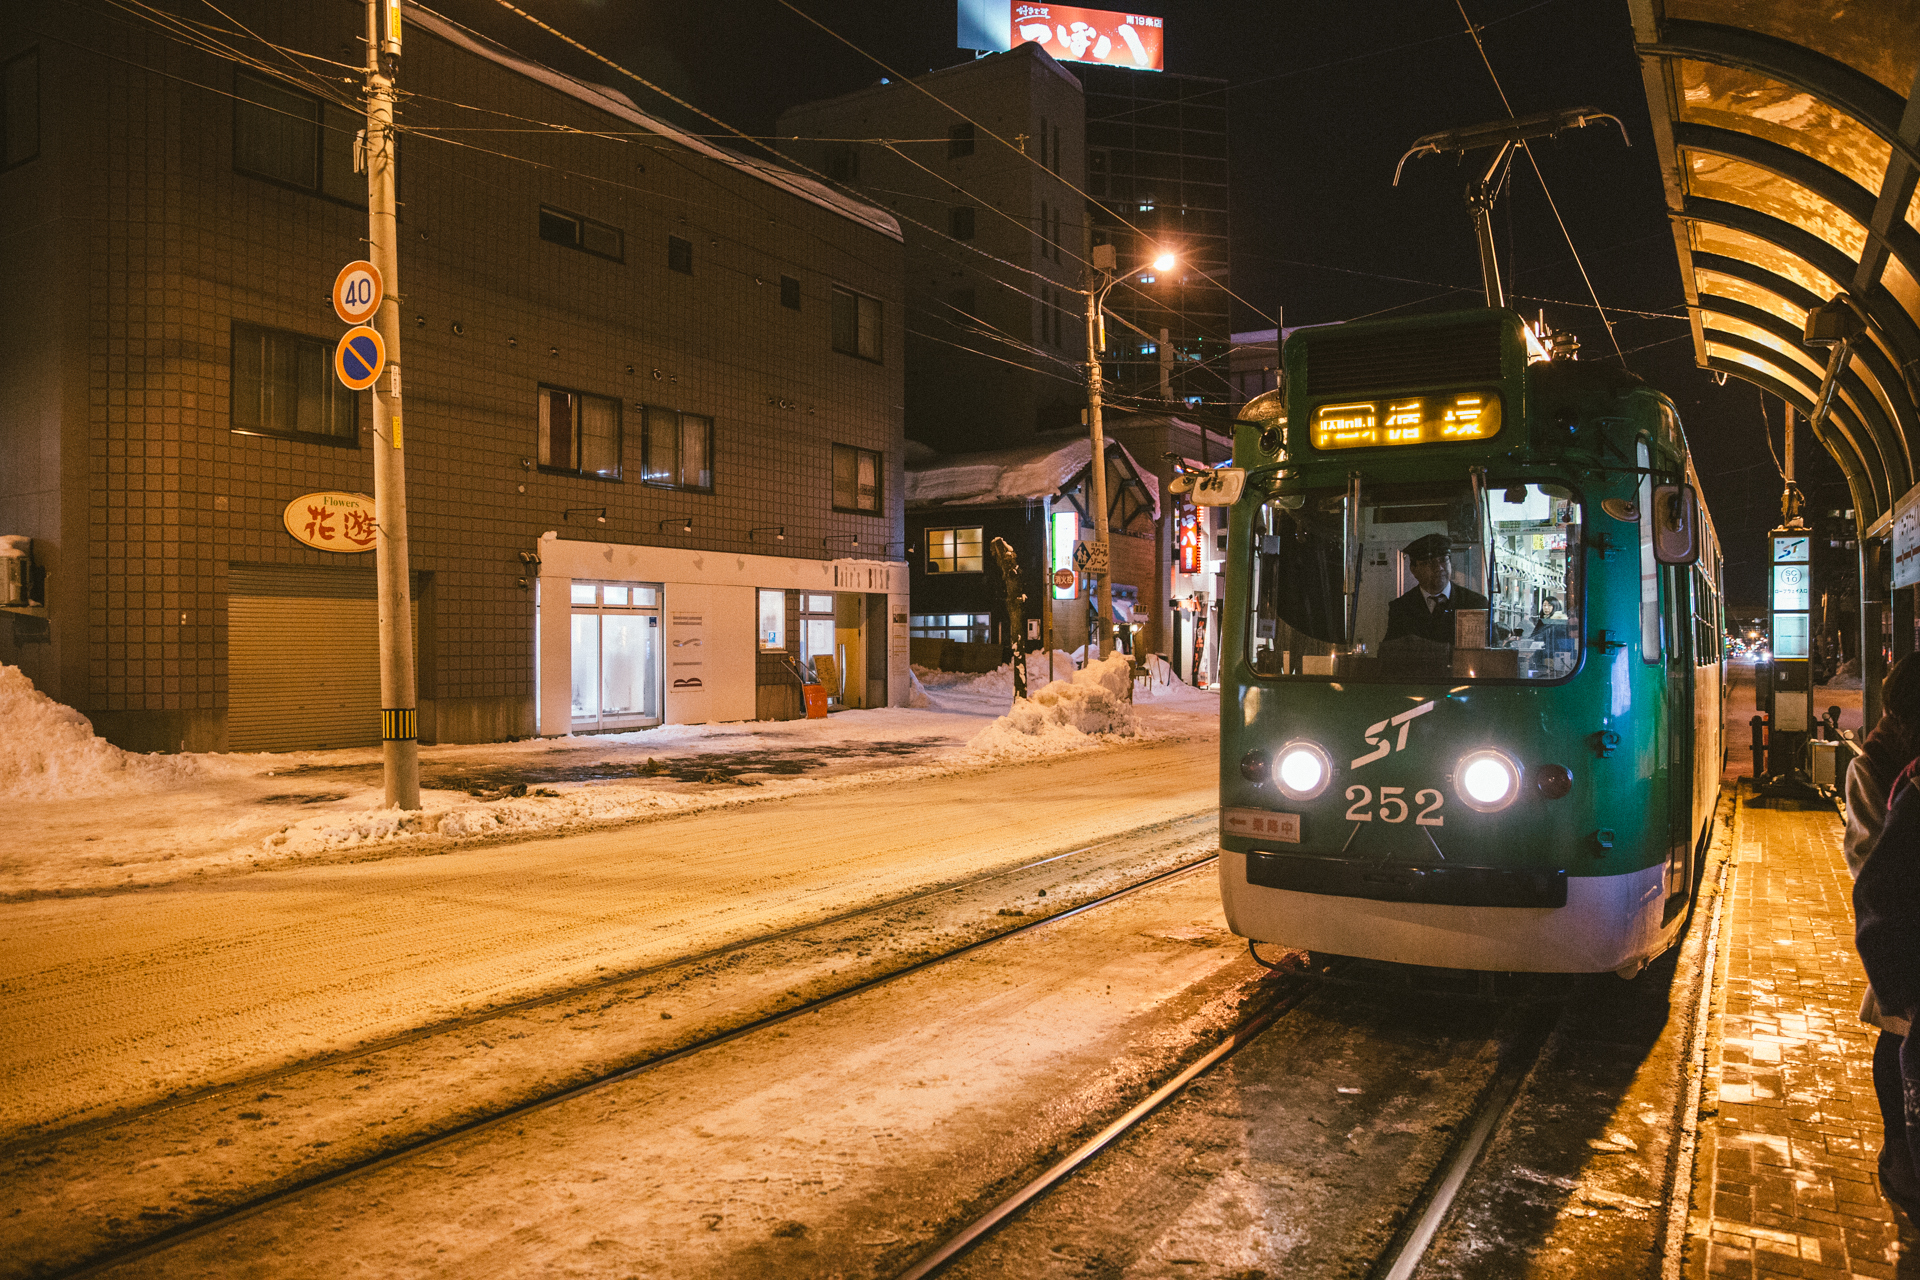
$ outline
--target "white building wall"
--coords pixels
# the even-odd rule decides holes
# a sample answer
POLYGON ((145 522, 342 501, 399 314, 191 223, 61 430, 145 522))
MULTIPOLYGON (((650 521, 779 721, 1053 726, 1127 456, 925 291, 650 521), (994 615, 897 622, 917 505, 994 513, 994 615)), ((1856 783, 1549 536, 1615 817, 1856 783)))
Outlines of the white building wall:
POLYGON ((901 561, 821 560, 569 540, 548 531, 539 540, 539 733, 551 736, 571 733, 571 583, 577 580, 660 584, 665 676, 665 724, 750 720, 755 716, 757 591, 761 589, 886 595, 888 603, 887 637, 869 637, 868 644, 887 644, 888 705, 906 706, 909 685, 907 565, 901 561))

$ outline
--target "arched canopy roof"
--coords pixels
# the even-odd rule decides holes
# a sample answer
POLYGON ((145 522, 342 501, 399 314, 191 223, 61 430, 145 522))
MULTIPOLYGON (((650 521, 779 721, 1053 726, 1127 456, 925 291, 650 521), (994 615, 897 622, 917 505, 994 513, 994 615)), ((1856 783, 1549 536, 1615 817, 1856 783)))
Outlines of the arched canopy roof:
POLYGON ((1870 525, 1915 484, 1920 451, 1920 38, 1920 0, 1855 0, 1847 5, 1811 6, 1796 0, 1629 0, 1699 364, 1749 381, 1806 413, 1847 476, 1862 527, 1870 525), (1842 348, 1803 343, 1808 314, 1844 294, 1865 330, 1842 348))

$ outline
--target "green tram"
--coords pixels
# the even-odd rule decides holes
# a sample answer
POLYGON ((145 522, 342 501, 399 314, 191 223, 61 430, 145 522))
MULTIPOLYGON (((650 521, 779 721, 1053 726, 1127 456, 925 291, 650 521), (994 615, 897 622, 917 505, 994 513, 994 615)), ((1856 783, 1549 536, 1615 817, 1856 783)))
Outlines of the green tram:
POLYGON ((1242 411, 1231 473, 1201 484, 1196 501, 1231 504, 1222 683, 1220 883, 1228 922, 1240 936, 1323 953, 1470 970, 1635 973, 1679 936, 1711 825, 1723 759, 1720 557, 1672 402, 1619 368, 1554 357, 1512 311, 1491 309, 1300 330, 1285 342, 1283 384, 1242 411))

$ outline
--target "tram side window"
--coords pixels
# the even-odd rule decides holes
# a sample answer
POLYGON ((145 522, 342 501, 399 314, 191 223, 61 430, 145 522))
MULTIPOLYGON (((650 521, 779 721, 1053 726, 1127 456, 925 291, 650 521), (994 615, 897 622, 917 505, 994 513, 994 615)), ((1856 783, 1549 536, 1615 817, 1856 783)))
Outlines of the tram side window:
POLYGON ((1477 489, 1464 478, 1454 481, 1282 493, 1270 497, 1256 517, 1248 652, 1256 675, 1368 680, 1555 679, 1577 667, 1580 647, 1580 505, 1564 487, 1497 480, 1477 489))
POLYGON ((1637 465, 1641 471, 1637 496, 1640 581, 1641 658, 1644 663, 1659 663, 1663 658, 1662 620, 1659 596, 1660 567, 1655 556, 1652 514, 1652 484, 1650 452, 1646 441, 1643 437, 1637 444, 1637 465))

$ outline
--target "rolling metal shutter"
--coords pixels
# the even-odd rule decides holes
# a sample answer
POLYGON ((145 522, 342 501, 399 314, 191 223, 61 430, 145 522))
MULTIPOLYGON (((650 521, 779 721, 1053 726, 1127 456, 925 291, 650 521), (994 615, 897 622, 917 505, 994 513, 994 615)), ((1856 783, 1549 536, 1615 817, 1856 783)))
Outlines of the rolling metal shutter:
MULTIPOLYGON (((376 746, 380 744, 380 696, 375 575, 371 568, 235 565, 229 569, 228 630, 228 748, 235 751, 271 751, 376 746)), ((414 635, 418 634, 418 600, 413 604, 414 635)))

